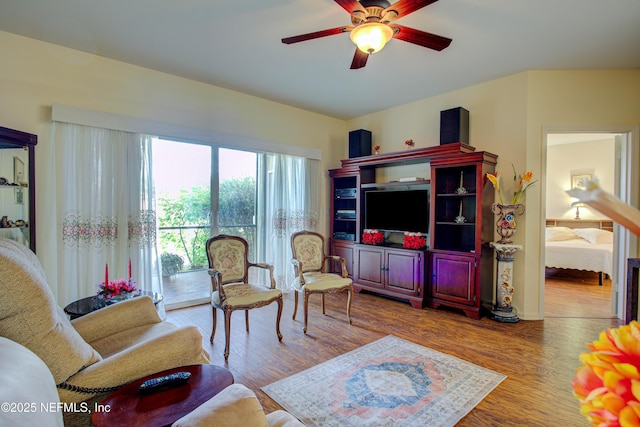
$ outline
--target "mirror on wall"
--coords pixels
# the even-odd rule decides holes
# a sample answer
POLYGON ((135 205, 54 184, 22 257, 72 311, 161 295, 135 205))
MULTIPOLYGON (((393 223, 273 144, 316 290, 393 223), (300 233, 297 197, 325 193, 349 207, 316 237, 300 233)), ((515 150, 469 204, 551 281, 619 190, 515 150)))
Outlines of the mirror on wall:
POLYGON ((21 242, 35 252, 36 243, 35 234, 35 146, 37 142, 37 135, 6 128, 0 126, 0 236, 21 242))

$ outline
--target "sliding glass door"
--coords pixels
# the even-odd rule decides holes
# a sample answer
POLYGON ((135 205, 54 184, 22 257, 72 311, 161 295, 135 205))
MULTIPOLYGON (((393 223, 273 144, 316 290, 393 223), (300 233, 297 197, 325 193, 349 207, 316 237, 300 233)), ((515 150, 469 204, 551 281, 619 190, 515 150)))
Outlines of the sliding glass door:
POLYGON ((193 143, 158 139, 153 142, 153 166, 156 198, 158 207, 159 243, 163 273, 163 291, 167 309, 209 302, 210 288, 205 243, 209 236, 222 233, 241 236, 247 240, 254 251, 258 251, 257 209, 258 167, 258 154, 249 152, 193 143))
MULTIPOLYGON (((217 234, 225 234, 241 236, 247 240, 252 253, 250 254, 251 261, 255 261, 255 252, 258 247, 257 234, 257 211, 258 199, 257 194, 258 174, 258 154, 251 152, 221 148, 217 150, 217 162, 219 182, 217 186, 218 190, 217 223, 213 223, 213 231, 217 234)), ((213 187, 217 187, 212 179, 212 181, 213 187)))

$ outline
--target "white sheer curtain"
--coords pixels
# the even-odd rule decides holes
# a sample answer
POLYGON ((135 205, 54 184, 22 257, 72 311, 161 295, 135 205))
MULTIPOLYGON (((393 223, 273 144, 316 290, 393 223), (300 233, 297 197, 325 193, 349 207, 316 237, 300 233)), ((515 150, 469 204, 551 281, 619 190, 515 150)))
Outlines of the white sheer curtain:
POLYGON ((54 283, 58 302, 61 306, 78 299, 96 294, 98 284, 105 280, 105 264, 109 265, 109 279, 128 278, 128 267, 131 260, 132 277, 140 289, 162 293, 157 248, 157 227, 151 176, 151 137, 127 132, 55 122, 52 125, 51 151, 56 160, 51 159, 48 175, 54 181, 45 183, 47 191, 55 191, 55 211, 45 222, 49 231, 46 235, 56 243, 48 242, 44 256, 47 267, 57 266, 54 283))
POLYGON ((305 229, 314 230, 318 221, 320 169, 319 161, 300 157, 276 154, 269 154, 267 163, 265 207, 266 249, 266 262, 274 265, 274 273, 276 277, 277 287, 283 290, 292 289, 293 269, 291 262, 292 255, 290 245, 290 237, 293 232, 305 229))

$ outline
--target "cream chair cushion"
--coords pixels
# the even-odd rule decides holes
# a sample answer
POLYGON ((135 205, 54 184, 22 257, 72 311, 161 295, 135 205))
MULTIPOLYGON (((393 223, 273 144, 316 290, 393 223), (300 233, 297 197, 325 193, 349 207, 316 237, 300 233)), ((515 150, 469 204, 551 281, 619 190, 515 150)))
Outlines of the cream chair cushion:
POLYGON ((43 427, 63 427, 63 413, 55 406, 58 401, 58 394, 54 380, 48 368, 40 358, 27 348, 7 338, 0 337, 0 389, 0 401, 4 404, 17 405, 7 410, 0 411, 0 426, 43 427), (40 406, 45 404, 46 411, 40 406))
POLYGON ((344 278, 337 274, 331 273, 309 272, 304 274, 305 285, 301 286, 299 278, 294 279, 294 286, 298 289, 302 289, 306 287, 309 291, 320 291, 347 286, 352 283, 352 280, 348 278, 344 278))
POLYGON ((101 357, 75 330, 62 310, 56 303, 44 276, 41 266, 32 252, 27 252, 22 244, 6 239, 0 239, 0 311, 0 335, 23 344, 41 358, 49 368, 56 383, 60 383, 76 373, 84 367, 100 361, 101 357))
MULTIPOLYGON (((267 288, 263 286, 259 286, 248 284, 228 284, 224 286, 226 298, 224 305, 235 306, 248 306, 260 302, 270 300, 277 297, 281 292, 280 290, 267 288)), ((220 306, 220 296, 219 291, 212 292, 212 303, 215 305, 220 306)))
POLYGON ((261 406, 254 393, 244 385, 238 384, 232 384, 211 399, 204 403, 193 411, 175 422, 171 427, 194 427, 198 426, 221 427, 251 427, 256 426, 267 427, 267 419, 261 406))
POLYGON ((265 416, 264 412, 254 392, 241 384, 232 384, 215 396, 204 403, 193 411, 175 422, 171 427, 301 427, 305 427, 299 420, 284 410, 278 410, 265 416))

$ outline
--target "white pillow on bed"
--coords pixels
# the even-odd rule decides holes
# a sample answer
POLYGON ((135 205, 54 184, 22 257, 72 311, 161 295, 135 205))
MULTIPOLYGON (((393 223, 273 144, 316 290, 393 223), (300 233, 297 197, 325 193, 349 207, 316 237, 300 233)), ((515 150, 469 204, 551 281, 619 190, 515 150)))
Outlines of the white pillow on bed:
POLYGON ((610 231, 600 229, 592 228, 582 228, 580 229, 574 229, 573 232, 577 235, 586 240, 590 243, 595 244, 613 244, 613 233, 610 231))
POLYGON ((545 237, 546 241, 562 241, 578 239, 582 237, 578 235, 573 230, 567 227, 547 227, 545 230, 545 237))

